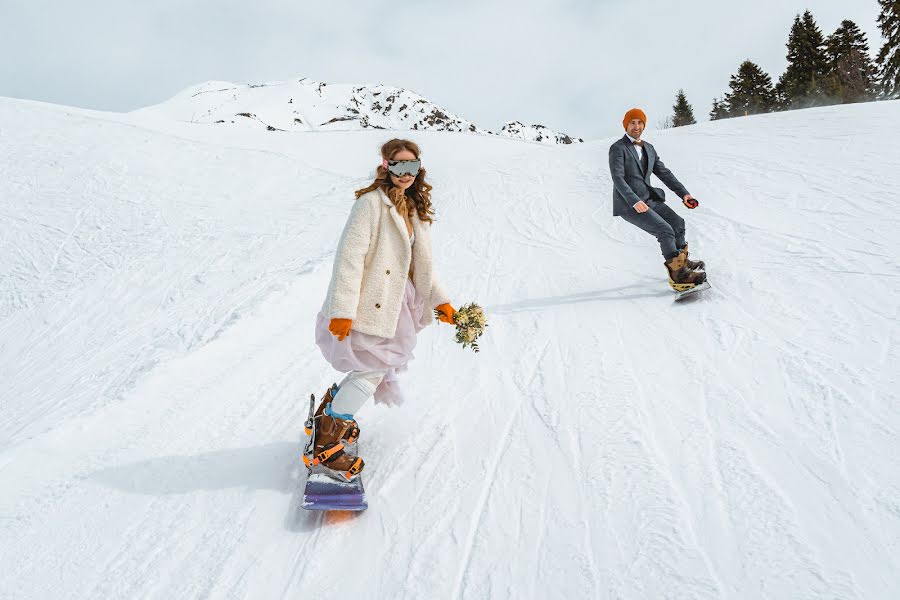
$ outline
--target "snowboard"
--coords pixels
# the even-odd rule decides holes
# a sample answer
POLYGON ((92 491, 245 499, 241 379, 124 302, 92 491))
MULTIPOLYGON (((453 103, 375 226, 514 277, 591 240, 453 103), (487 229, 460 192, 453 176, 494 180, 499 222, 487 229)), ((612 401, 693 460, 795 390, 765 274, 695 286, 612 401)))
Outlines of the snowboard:
MULTIPOLYGON (((354 511, 364 511, 368 506, 366 496, 361 477, 357 477, 351 481, 338 480, 322 472, 323 466, 314 464, 312 460, 313 452, 315 394, 310 396, 308 417, 305 424, 305 432, 308 437, 302 456, 304 464, 308 471, 308 475, 301 504, 302 509, 325 511, 331 510, 354 511)), ((333 383, 332 390, 334 394, 337 390, 337 385, 333 383)))
POLYGON ((694 287, 687 290, 676 293, 675 301, 678 301, 688 297, 696 294, 702 291, 710 289, 710 285, 708 281, 703 281, 705 282, 699 284, 694 287))
POLYGON ((303 509, 326 511, 330 510, 363 511, 368 507, 366 496, 361 477, 357 478, 350 482, 342 482, 321 473, 310 473, 307 479, 301 505, 303 509))

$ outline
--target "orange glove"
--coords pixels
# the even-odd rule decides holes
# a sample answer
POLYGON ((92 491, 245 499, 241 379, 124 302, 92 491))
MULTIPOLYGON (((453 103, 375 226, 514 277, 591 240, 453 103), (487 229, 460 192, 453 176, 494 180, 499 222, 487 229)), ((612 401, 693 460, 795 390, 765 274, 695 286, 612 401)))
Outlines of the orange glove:
POLYGON ((352 320, 350 319, 338 318, 334 318, 330 320, 329 331, 341 341, 346 337, 350 335, 352 320))
POLYGON ((456 312, 456 311, 449 303, 445 303, 436 307, 435 312, 438 319, 442 322, 450 324, 454 324, 453 318, 456 312))

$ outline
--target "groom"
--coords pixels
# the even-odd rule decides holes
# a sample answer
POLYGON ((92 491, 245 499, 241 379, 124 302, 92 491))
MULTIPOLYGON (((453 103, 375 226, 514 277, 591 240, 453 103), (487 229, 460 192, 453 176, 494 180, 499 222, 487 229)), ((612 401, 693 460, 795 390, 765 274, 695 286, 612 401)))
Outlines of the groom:
POLYGON ((696 208, 699 204, 661 161, 652 145, 640 139, 646 124, 646 116, 642 110, 635 108, 627 112, 622 122, 627 134, 611 145, 609 151, 609 165, 614 186, 613 213, 657 238, 668 270, 670 285, 678 291, 689 289, 706 280, 703 261, 691 261, 688 257, 688 246, 685 240, 685 222, 677 213, 665 204, 664 190, 650 186, 650 177, 653 173, 671 190, 681 198, 685 206, 690 209, 696 208))

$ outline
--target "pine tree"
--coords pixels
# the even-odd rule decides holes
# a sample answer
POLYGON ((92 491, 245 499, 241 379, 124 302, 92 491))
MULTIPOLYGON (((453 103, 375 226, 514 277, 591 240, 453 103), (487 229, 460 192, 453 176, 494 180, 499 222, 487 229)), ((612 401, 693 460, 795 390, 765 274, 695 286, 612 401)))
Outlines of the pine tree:
POLYGON ((875 94, 876 69, 869 56, 869 47, 865 35, 853 21, 844 20, 838 28, 825 42, 825 51, 829 66, 828 91, 838 101, 844 103, 862 102, 873 99, 875 94))
POLYGON ((876 61, 880 68, 879 74, 881 81, 881 91, 885 98, 895 98, 900 96, 900 0, 879 0, 881 11, 878 18, 878 24, 885 42, 878 54, 876 61))
POLYGON ((712 121, 728 118, 729 116, 726 105, 725 105, 724 101, 718 98, 714 98, 711 111, 710 110, 709 116, 712 121))
POLYGON ((684 93, 683 89, 680 89, 676 97, 676 102, 673 108, 674 114, 672 118, 672 123, 673 127, 680 127, 682 126, 696 124, 692 107, 688 102, 684 93))
POLYGON ((825 51, 823 35, 810 12, 806 11, 802 18, 797 14, 790 33, 787 45, 788 51, 787 55, 788 67, 778 82, 777 93, 783 100, 783 108, 790 109, 828 104, 827 79, 829 72, 828 63, 825 51))
POLYGON ((741 64, 737 74, 731 76, 729 86, 732 90, 725 95, 724 103, 729 116, 743 116, 774 111, 776 103, 775 94, 770 76, 757 65, 748 59, 741 64))

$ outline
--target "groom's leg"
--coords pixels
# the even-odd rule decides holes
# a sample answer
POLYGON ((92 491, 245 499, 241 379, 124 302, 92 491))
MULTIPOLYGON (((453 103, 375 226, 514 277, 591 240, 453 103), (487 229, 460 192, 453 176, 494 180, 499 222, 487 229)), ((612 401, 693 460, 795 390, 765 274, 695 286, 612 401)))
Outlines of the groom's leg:
POLYGON ((682 249, 686 245, 685 236, 686 227, 684 219, 680 216, 672 209, 664 203, 656 202, 652 206, 651 210, 659 215, 673 230, 675 244, 678 250, 682 249))
MULTIPOLYGON (((623 219, 652 235, 658 240, 663 257, 668 260, 679 254, 676 244, 676 237, 675 232, 672 226, 664 220, 661 216, 651 209, 644 213, 640 213, 632 210, 625 214, 621 215, 623 219)), ((682 232, 682 243, 683 241, 683 230, 682 232)))

